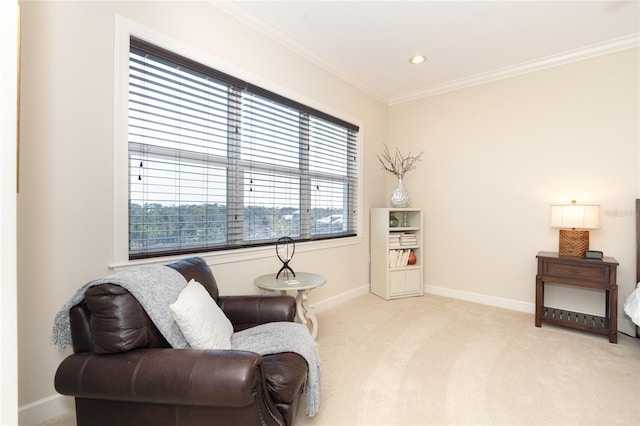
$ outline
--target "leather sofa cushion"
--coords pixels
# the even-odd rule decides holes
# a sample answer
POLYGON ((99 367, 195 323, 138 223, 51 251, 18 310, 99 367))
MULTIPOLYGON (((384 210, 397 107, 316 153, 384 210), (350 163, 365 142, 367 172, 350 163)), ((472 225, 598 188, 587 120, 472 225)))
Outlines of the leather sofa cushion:
POLYGON ((307 368, 307 364, 303 357, 295 353, 288 352, 263 356, 263 360, 267 387, 272 398, 276 404, 283 403, 291 403, 299 394, 303 390, 306 378, 307 368))
POLYGON ((204 259, 197 257, 193 257, 191 258, 183 259, 166 265, 182 274, 188 283, 193 279, 200 283, 209 293, 217 303, 219 298, 219 292, 215 278, 210 268, 204 259))
POLYGON ((84 302, 74 306, 70 310, 70 321, 74 354, 75 353, 84 352, 96 352, 91 338, 90 321, 90 313, 84 302))
POLYGON ((139 303, 127 290, 119 286, 111 284, 102 284, 88 288, 85 293, 85 303, 91 313, 90 322, 90 329, 95 352, 99 354, 126 352, 139 348, 170 347, 139 303))

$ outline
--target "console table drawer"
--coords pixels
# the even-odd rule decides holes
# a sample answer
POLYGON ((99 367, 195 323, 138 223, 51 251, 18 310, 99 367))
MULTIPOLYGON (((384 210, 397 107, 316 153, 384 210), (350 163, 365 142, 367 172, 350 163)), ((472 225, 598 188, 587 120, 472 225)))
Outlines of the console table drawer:
POLYGON ((565 262, 557 262, 548 260, 544 260, 543 273, 545 276, 552 277, 578 279, 607 283, 609 281, 610 273, 610 266, 606 264, 595 264, 591 265, 579 264, 573 264, 565 262))

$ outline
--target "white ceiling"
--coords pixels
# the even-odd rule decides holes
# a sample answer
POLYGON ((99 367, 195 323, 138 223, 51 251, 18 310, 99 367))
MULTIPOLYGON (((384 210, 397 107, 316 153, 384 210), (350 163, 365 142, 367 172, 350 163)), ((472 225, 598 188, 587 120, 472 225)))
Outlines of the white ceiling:
POLYGON ((610 52, 640 45, 640 0, 606 1, 390 1, 212 1, 215 5, 258 30, 385 102, 393 104, 610 52), (416 53, 428 56, 427 62, 420 65, 409 65, 408 58, 416 53))

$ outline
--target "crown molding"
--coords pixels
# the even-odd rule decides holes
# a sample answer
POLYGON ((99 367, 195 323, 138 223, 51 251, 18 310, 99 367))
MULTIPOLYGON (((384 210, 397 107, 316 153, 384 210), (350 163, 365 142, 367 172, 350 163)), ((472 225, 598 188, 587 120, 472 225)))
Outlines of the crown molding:
POLYGON ((297 41, 289 34, 280 30, 267 20, 253 14, 239 2, 227 1, 207 0, 214 6, 248 26, 264 35, 279 44, 287 48, 296 54, 308 60, 342 80, 352 85, 385 104, 389 104, 389 97, 367 84, 353 77, 344 71, 332 61, 307 47, 306 45, 297 41))
POLYGON ((562 65, 586 59, 640 46, 640 33, 637 33, 553 55, 452 81, 424 88, 397 96, 390 97, 360 80, 355 78, 342 70, 339 66, 296 40, 289 34, 278 29, 268 21, 255 15, 245 8, 240 2, 208 0, 214 6, 295 53, 305 58, 339 78, 389 106, 399 104, 491 82, 562 65))
POLYGON ((640 46, 640 32, 626 36, 572 50, 527 62, 448 82, 402 95, 390 98, 389 105, 394 105, 440 94, 483 84, 524 74, 558 66, 582 60, 640 46))

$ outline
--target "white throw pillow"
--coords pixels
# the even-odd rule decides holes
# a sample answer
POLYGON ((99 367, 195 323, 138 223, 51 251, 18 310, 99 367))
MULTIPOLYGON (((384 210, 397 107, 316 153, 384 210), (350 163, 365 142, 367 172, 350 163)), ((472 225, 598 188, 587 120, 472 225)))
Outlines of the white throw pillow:
POLYGON ((192 279, 182 291, 176 301, 170 307, 172 315, 190 346, 196 349, 231 349, 230 339, 233 332, 233 326, 214 300, 200 283, 192 279))

